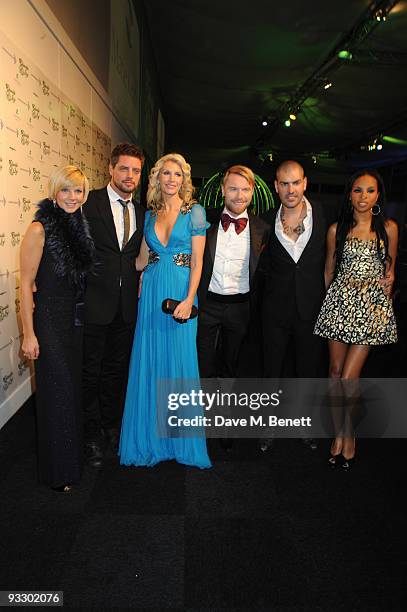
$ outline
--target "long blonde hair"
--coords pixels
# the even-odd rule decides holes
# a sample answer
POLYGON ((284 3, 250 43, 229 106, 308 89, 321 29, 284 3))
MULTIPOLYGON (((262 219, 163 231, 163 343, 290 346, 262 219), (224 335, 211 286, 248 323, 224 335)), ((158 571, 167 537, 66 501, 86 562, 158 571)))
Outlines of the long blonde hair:
POLYGON ((156 215, 164 206, 159 182, 158 178, 164 164, 169 161, 177 164, 181 169, 183 177, 183 181, 179 193, 182 200, 181 213, 185 214, 189 212, 196 201, 193 197, 194 189, 191 177, 191 167, 182 155, 177 153, 172 153, 162 156, 150 171, 147 195, 147 207, 151 210, 153 215, 156 215))

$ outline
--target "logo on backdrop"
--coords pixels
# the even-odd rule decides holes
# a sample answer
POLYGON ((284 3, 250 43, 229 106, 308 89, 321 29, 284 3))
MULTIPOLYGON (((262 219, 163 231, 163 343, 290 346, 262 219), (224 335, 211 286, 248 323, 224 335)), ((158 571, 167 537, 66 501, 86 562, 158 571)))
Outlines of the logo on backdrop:
POLYGON ((9 314, 9 306, 8 304, 4 306, 1 306, 0 304, 0 321, 3 321, 9 314))
POLYGON ((3 384, 3 390, 5 391, 12 385, 14 378, 13 373, 12 371, 7 374, 8 375, 3 376, 3 380, 2 378, 3 384))

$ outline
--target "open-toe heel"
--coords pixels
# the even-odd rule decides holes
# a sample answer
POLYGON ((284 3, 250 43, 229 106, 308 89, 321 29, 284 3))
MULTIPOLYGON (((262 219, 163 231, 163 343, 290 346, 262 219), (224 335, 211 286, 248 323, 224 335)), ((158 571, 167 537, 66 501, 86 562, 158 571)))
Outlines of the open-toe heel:
POLYGON ((342 459, 341 450, 337 453, 335 454, 333 451, 335 443, 335 441, 333 441, 330 448, 330 455, 328 459, 328 466, 332 469, 334 469, 340 465, 342 459))
MULTIPOLYGON (((343 457, 343 462, 341 466, 343 470, 349 470, 354 466, 355 460, 355 454, 350 458, 343 457)), ((355 453, 355 438, 353 438, 353 453, 355 453)))
POLYGON ((337 462, 338 456, 331 455, 328 460, 328 465, 331 469, 335 469, 337 466, 337 462))
POLYGON ((335 469, 337 467, 341 464, 342 458, 341 453, 334 455, 331 453, 330 457, 328 459, 328 465, 331 469, 335 469))
POLYGON ((354 465, 355 461, 355 457, 354 457, 347 459, 344 457, 341 465, 342 469, 346 470, 350 470, 354 465))

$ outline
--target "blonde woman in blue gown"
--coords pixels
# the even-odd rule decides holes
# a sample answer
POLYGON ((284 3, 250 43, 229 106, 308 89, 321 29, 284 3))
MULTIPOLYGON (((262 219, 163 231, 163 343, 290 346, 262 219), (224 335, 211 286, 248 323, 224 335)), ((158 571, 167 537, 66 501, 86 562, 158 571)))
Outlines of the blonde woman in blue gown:
POLYGON ((172 153, 160 158, 150 172, 143 242, 136 264, 138 270, 144 270, 136 329, 132 352, 119 450, 121 465, 152 466, 162 461, 173 460, 183 464, 204 468, 212 466, 207 453, 205 434, 201 429, 196 435, 185 437, 161 437, 157 430, 157 382, 164 380, 199 380, 196 344, 197 319, 189 319, 193 305, 197 305, 196 294, 201 275, 207 226, 205 211, 200 205, 194 203, 190 166, 180 154, 172 153), (162 312, 162 302, 167 298, 181 300, 172 316, 162 312))

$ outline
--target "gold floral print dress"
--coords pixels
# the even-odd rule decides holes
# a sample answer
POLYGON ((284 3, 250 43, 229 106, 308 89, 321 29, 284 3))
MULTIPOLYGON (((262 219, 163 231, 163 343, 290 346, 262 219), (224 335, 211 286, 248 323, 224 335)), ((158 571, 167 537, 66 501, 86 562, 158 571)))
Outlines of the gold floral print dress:
MULTIPOLYGON (((315 334, 330 339, 352 344, 369 345, 378 345, 389 344, 397 342, 397 328, 391 299, 385 295, 383 288, 378 281, 384 276, 384 266, 378 255, 376 239, 364 240, 353 236, 346 239, 339 271, 329 287, 314 329, 315 334)), ((379 248, 384 255, 384 245, 381 240, 379 248)))

